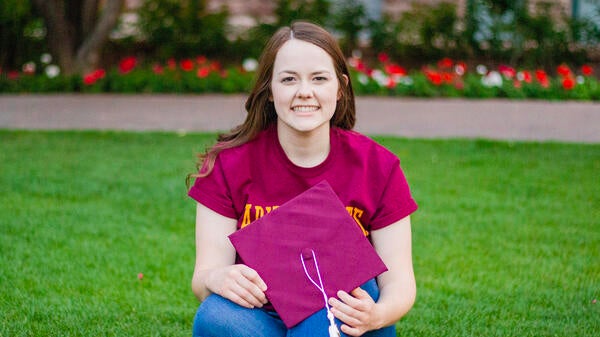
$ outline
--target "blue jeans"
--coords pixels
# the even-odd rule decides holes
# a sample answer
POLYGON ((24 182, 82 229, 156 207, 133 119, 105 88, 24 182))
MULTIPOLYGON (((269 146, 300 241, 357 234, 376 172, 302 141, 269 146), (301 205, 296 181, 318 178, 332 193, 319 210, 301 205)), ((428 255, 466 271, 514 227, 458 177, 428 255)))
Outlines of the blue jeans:
MULTIPOLYGON (((328 337, 328 321, 325 308, 312 315, 297 325, 288 330, 276 312, 264 310, 259 308, 250 309, 242 307, 216 294, 211 294, 200 305, 194 319, 193 337, 298 337, 328 337)), ((367 332, 362 336, 369 337, 396 337, 396 331, 394 325, 378 330, 367 332)), ((367 291, 376 302, 380 293, 374 278, 360 287, 367 291)), ((342 323, 336 319, 336 324, 340 327, 342 323)), ((345 336, 340 329, 341 335, 345 336)))

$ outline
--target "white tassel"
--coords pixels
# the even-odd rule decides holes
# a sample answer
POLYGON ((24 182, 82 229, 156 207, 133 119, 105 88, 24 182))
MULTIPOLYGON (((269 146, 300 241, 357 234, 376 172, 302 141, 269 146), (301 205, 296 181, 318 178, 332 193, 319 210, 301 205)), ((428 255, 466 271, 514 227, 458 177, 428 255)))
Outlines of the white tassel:
POLYGON ((335 323, 333 317, 333 315, 329 310, 327 315, 329 319, 330 323, 328 331, 329 331, 329 337, 341 337, 341 335, 335 323))

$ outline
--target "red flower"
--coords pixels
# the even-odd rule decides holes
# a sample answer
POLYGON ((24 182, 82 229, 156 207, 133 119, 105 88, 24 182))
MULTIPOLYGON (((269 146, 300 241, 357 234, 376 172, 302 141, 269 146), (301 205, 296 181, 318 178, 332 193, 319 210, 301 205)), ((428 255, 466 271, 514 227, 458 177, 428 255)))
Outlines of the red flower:
POLYGON ((99 80, 105 77, 106 73, 104 69, 98 69, 89 73, 84 76, 83 81, 85 85, 92 85, 96 83, 99 80))
POLYGON ((96 81, 96 79, 90 74, 86 75, 85 75, 83 79, 83 83, 86 85, 93 85, 96 81))
POLYGON ((447 58, 444 58, 439 61, 438 62, 438 67, 444 69, 451 69, 454 63, 452 59, 445 57, 447 58))
POLYGON ((581 70, 582 74, 586 76, 590 76, 592 75, 594 71, 592 67, 590 65, 586 64, 584 64, 581 68, 581 70))
POLYGON ((576 82, 575 81, 572 77, 565 77, 562 82, 562 85, 565 90, 572 90, 575 86, 576 82))
POLYGON ((387 53, 382 52, 378 54, 378 58, 381 63, 387 63, 389 61, 389 57, 387 53))
POLYGON ((152 67, 153 72, 158 75, 163 74, 164 72, 164 70, 163 66, 157 63, 155 63, 152 67))
POLYGON ((505 65, 500 65, 498 69, 499 72, 505 77, 509 78, 513 78, 516 76, 516 72, 515 69, 509 66, 505 65))
POLYGON ((426 74, 429 81, 433 83, 434 85, 438 86, 442 84, 442 76, 440 73, 431 71, 426 72, 426 74))
POLYGON ((130 56, 123 59, 119 64, 119 70, 121 74, 126 74, 133 70, 138 62, 134 56, 130 56))
POLYGON ((527 83, 531 83, 532 81, 532 76, 530 71, 526 71, 526 70, 521 72, 522 76, 522 81, 526 82, 527 83))
POLYGON ((452 73, 447 72, 443 72, 442 74, 441 72, 442 82, 444 83, 451 84, 453 81, 453 77, 452 73))
POLYGON ((206 67, 202 67, 198 69, 197 73, 197 77, 201 78, 205 78, 210 74, 211 70, 210 68, 206 67))
POLYGON ((522 86, 522 85, 521 81, 520 81, 516 79, 513 82, 514 87, 517 88, 521 88, 522 86))
POLYGON ((8 79, 13 80, 15 80, 19 78, 19 72, 17 71, 11 70, 13 71, 8 71, 7 75, 8 79))
POLYGON ((219 71, 221 68, 221 66, 219 62, 217 61, 212 61, 210 65, 210 69, 214 71, 219 71))
POLYGON ((194 67, 194 63, 192 60, 188 59, 185 59, 181 61, 180 65, 182 70, 186 71, 187 72, 192 71, 194 67))
POLYGON ((565 64, 562 64, 557 67, 557 73, 563 77, 567 77, 571 75, 571 71, 569 67, 565 64))
POLYGON ((404 76, 407 74, 406 70, 402 67, 396 64, 392 63, 385 65, 385 71, 390 75, 395 75, 404 76))
POLYGON ((364 62, 363 60, 358 57, 353 57, 349 59, 349 65, 354 68, 358 71, 365 74, 370 76, 373 70, 368 68, 364 62))
POLYGON ((388 89, 392 89, 396 86, 396 82, 391 78, 389 78, 387 82, 386 86, 388 89))
POLYGON ((177 63, 175 59, 174 58, 170 58, 169 60, 168 58, 167 64, 168 68, 173 71, 176 70, 177 67, 177 63))
POLYGON ((541 85, 542 87, 547 88, 549 87, 549 80, 547 75, 545 71, 541 70, 536 70, 536 78, 541 85))

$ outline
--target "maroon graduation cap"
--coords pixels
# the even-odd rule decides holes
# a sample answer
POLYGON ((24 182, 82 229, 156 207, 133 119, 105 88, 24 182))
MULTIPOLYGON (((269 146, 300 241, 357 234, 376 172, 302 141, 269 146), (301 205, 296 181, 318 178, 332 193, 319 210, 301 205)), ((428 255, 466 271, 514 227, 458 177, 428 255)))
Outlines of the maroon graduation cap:
POLYGON ((322 181, 249 225, 231 234, 229 238, 243 262, 257 271, 268 287, 266 295, 286 326, 290 328, 325 307, 324 294, 317 288, 322 285, 327 298, 334 297, 339 289, 349 292, 388 269, 331 187, 326 181, 322 181))

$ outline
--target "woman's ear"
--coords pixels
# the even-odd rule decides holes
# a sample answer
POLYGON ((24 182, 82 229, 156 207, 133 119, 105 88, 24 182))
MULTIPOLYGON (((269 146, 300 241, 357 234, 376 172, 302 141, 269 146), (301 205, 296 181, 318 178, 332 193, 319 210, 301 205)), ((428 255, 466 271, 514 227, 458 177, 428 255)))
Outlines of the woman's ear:
POLYGON ((342 77, 344 82, 342 87, 342 85, 341 84, 338 91, 337 100, 340 100, 342 98, 344 90, 343 92, 342 88, 343 86, 347 86, 349 82, 349 79, 347 75, 343 74, 342 77))

